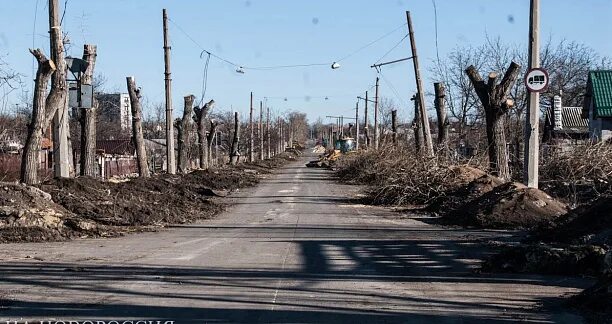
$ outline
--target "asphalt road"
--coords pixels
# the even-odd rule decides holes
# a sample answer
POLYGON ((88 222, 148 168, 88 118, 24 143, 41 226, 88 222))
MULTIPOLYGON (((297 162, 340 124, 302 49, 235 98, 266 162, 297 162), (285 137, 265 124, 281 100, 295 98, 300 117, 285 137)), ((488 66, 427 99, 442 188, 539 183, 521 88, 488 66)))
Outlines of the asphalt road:
POLYGON ((438 227, 424 223, 416 216, 404 215, 381 208, 360 205, 350 201, 360 188, 335 183, 329 171, 304 167, 306 157, 266 178, 260 186, 234 195, 235 205, 215 219, 195 224, 175 227, 155 233, 135 234, 113 239, 87 239, 58 243, 18 244, 0 244, 0 323, 9 320, 173 320, 177 323, 257 322, 272 323, 400 323, 508 322, 522 321, 576 323, 582 319, 560 306, 560 296, 576 292, 589 285, 589 281, 547 276, 480 274, 473 271, 487 250, 478 242, 507 239, 510 233, 438 227))

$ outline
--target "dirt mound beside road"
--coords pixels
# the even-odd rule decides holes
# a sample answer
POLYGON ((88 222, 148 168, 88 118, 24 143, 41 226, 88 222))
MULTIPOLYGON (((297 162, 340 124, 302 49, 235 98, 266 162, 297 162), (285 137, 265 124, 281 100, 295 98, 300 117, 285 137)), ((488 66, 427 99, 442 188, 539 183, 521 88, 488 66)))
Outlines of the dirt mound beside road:
POLYGON ((460 207, 468 201, 471 201, 491 191, 498 186, 505 183, 502 179, 492 176, 479 169, 467 166, 458 166, 451 169, 455 175, 456 179, 444 195, 432 201, 426 209, 426 211, 445 214, 460 207))
POLYGON ((51 195, 35 187, 12 183, 0 183, 0 242, 14 242, 35 240, 37 241, 60 240, 74 234, 65 226, 67 221, 76 217, 74 214, 64 208, 60 205, 53 202, 51 195))
POLYGON ((540 240, 548 242, 556 242, 574 244, 582 244, 586 243, 612 246, 612 196, 605 196, 600 198, 588 205, 582 206, 555 220, 544 224, 533 232, 532 240, 540 240))
POLYGON ((557 218, 567 212, 567 206, 551 197, 542 191, 534 188, 530 188, 518 183, 505 183, 496 186, 479 197, 463 204, 445 215, 446 218, 461 224, 489 228, 532 228, 546 222, 557 218))
POLYGON ((194 185, 189 181, 183 181, 190 178, 189 176, 171 175, 164 175, 150 178, 137 178, 130 181, 117 183, 107 182, 102 182, 96 179, 85 177, 73 179, 58 179, 44 184, 42 188, 51 194, 54 201, 81 217, 99 224, 117 226, 135 226, 158 225, 165 223, 183 223, 199 218, 205 218, 219 211, 220 207, 209 201, 207 197, 201 194, 202 185, 194 185))

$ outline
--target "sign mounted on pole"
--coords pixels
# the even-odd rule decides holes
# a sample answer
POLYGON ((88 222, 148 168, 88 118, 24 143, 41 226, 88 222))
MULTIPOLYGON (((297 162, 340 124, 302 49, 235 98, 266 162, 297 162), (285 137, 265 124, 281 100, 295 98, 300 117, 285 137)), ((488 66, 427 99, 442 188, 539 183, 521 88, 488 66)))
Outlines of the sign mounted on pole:
POLYGON ((539 68, 533 68, 528 70, 526 74, 524 82, 529 92, 542 92, 546 90, 548 86, 549 80, 549 76, 546 70, 539 68))

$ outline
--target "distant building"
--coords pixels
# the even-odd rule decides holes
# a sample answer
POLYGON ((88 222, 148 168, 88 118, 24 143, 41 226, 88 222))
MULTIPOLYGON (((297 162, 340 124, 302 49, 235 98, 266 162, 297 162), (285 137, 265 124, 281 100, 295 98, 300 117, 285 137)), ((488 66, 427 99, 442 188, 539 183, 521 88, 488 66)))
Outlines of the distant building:
POLYGON ((582 117, 582 107, 563 107, 562 96, 555 96, 551 107, 546 110, 544 132, 544 142, 552 144, 576 144, 580 141, 588 140, 590 138, 589 131, 589 119, 582 117))
POLYGON ((128 93, 115 93, 113 94, 98 94, 96 97, 99 103, 99 110, 100 122, 104 123, 104 126, 114 127, 118 127, 121 132, 130 132, 132 123, 131 109, 131 105, 128 93))
POLYGON ((584 103, 582 117, 589 119, 589 131, 590 137, 596 141, 606 141, 612 138, 612 70, 601 70, 597 71, 591 71, 588 78, 587 87, 584 103))

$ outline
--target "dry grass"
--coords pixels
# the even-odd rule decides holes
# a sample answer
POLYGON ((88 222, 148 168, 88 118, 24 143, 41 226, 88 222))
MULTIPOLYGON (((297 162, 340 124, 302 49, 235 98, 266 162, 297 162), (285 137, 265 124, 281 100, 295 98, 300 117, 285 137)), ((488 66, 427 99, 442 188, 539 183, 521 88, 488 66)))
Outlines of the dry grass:
POLYGON ((612 145, 605 143, 599 143, 595 144, 579 145, 571 147, 572 150, 551 152, 541 160, 540 171, 541 187, 552 195, 562 199, 573 205, 579 205, 587 203, 604 194, 610 194, 612 191, 612 145))
POLYGON ((386 146, 378 150, 363 151, 345 156, 337 162, 337 173, 341 180, 350 183, 369 185, 369 195, 375 203, 394 205, 405 205, 409 204, 422 205, 427 204, 433 200, 444 195, 460 180, 460 175, 454 169, 450 160, 443 157, 425 157, 416 153, 412 150, 401 147, 386 146))

